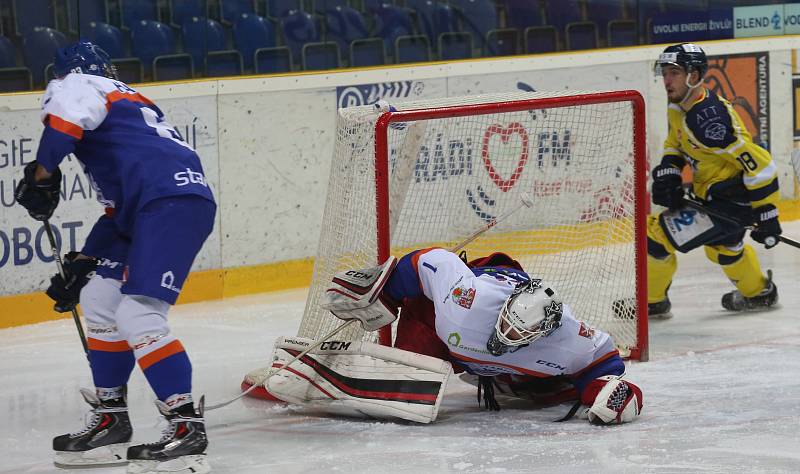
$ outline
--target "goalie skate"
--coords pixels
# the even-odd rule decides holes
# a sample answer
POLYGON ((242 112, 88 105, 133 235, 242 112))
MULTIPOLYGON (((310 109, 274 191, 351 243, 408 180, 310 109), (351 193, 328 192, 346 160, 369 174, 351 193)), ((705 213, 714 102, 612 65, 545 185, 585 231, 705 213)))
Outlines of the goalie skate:
POLYGON ((54 463, 57 467, 66 468, 95 467, 106 467, 123 465, 127 464, 126 451, 132 435, 132 429, 124 399, 118 399, 104 402, 100 400, 95 393, 87 389, 81 389, 80 391, 86 402, 92 406, 92 415, 84 429, 79 432, 59 436, 53 439, 54 463))

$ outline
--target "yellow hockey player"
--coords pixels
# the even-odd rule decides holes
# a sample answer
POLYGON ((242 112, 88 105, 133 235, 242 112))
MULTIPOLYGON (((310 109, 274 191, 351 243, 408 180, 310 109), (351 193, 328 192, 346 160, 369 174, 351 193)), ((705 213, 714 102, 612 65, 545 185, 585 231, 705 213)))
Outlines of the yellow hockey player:
POLYGON ((693 170, 692 192, 705 206, 757 226, 750 234, 753 239, 769 248, 775 245, 781 232, 776 205, 780 197, 776 166, 769 152, 753 142, 741 119, 730 102, 703 87, 704 76, 708 68, 705 52, 697 45, 685 43, 667 47, 656 62, 656 73, 662 76, 669 102, 668 111, 669 132, 664 144, 664 154, 660 164, 653 169, 652 201, 669 209, 648 217, 648 312, 650 317, 670 317, 671 304, 667 292, 677 267, 676 250, 684 253, 703 245, 707 258, 720 266, 737 289, 722 296, 722 306, 727 310, 738 311, 768 307, 778 302, 777 288, 771 280, 771 272, 763 273, 753 248, 743 242, 745 229, 722 221, 685 205, 681 171, 687 163, 693 170))

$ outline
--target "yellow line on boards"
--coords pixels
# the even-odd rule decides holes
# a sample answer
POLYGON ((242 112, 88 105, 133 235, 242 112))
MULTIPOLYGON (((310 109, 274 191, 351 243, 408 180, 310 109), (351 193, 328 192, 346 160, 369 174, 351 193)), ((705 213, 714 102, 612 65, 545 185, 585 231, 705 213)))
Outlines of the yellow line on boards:
MULTIPOLYGON (((313 270, 313 257, 269 264, 192 272, 184 285, 178 304, 196 302, 251 294, 300 288, 309 286, 313 270)), ((0 321, 0 329, 72 317, 69 313, 57 313, 52 310, 53 302, 43 292, 0 296, 0 306, 4 309, 0 321)), ((577 250, 586 246, 614 244, 624 242, 631 231, 629 222, 621 220, 607 223, 595 223, 570 228, 573 232, 578 230, 585 235, 603 235, 606 227, 610 225, 617 227, 616 238, 579 243, 566 250, 577 250)), ((525 236, 517 232, 491 236, 490 242, 478 243, 472 246, 472 254, 476 257, 501 247, 513 255, 522 251, 514 248, 514 241, 533 238, 528 231, 525 236)), ((800 220, 800 200, 783 200, 778 206, 782 221, 800 220)), ((556 228, 548 230, 533 231, 537 240, 559 242, 558 234, 565 229, 556 228)), ((534 254, 554 253, 565 250, 562 244, 554 244, 553 248, 539 248, 534 254)), ((415 249, 394 248, 393 252, 398 255, 415 249)), ((443 241, 417 247, 436 246, 448 246, 443 241)))

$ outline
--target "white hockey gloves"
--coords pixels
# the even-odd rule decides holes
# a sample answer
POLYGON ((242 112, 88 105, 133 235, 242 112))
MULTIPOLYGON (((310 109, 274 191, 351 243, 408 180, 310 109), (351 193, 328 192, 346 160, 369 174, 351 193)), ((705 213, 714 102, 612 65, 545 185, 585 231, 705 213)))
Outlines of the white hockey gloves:
MULTIPOLYGON (((280 400, 335 414, 350 416, 365 416, 383 419, 400 419, 423 423, 429 423, 436 420, 448 378, 452 371, 451 365, 443 360, 398 349, 365 342, 347 341, 327 341, 321 346, 266 381, 265 387, 269 394, 280 400)), ((313 340, 298 337, 286 338, 280 337, 276 342, 272 360, 272 368, 281 366, 312 344, 313 340)))
POLYGON ((586 413, 590 422, 594 424, 619 424, 629 422, 640 415, 643 405, 643 397, 641 389, 636 385, 620 376, 607 375, 594 379, 586 388, 581 398, 582 404, 589 407, 586 413))
POLYGON ((321 298, 320 306, 324 309, 331 311, 335 316, 343 320, 358 319, 364 331, 374 331, 393 322, 397 319, 397 308, 392 305, 384 298, 380 294, 397 263, 396 257, 390 257, 386 262, 376 267, 358 270, 349 270, 336 273, 331 284, 321 298))

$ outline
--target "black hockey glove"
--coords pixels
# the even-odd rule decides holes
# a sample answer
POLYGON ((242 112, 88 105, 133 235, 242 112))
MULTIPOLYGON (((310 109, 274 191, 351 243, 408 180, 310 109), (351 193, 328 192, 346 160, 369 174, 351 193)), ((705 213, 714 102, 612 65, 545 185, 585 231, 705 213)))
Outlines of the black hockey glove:
POLYGON ((653 178, 652 191, 652 199, 653 203, 673 209, 678 209, 684 206, 684 192, 681 174, 681 169, 676 167, 671 164, 662 163, 654 168, 652 174, 653 178))
POLYGON ((778 218, 778 210, 773 204, 768 204, 754 209, 755 221, 757 228, 751 231, 750 235, 752 239, 764 245, 768 249, 773 247, 779 243, 778 238, 782 231, 778 218))
POLYGON ((77 258, 80 254, 79 252, 71 251, 64 256, 63 265, 66 280, 59 274, 54 275, 50 280, 51 284, 46 291, 47 296, 55 301, 54 310, 61 313, 72 311, 78 303, 81 289, 88 283, 89 279, 96 268, 98 262, 93 258, 77 258))
POLYGON ((60 188, 62 176, 60 171, 57 167, 50 178, 37 182, 35 179, 35 174, 38 163, 34 161, 25 166, 24 172, 24 176, 17 186, 14 195, 17 202, 28 210, 29 215, 33 218, 39 221, 44 221, 51 217, 59 202, 60 196, 60 188))

